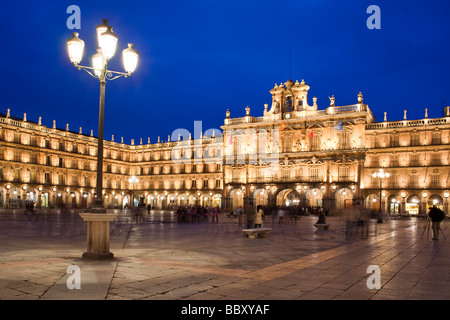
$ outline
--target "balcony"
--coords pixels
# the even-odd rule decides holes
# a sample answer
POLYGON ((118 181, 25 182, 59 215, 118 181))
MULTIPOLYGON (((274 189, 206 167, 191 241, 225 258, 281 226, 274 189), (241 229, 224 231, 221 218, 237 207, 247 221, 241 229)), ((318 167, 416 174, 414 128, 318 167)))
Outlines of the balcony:
POLYGON ((355 182, 356 176, 351 175, 347 175, 345 176, 332 176, 331 178, 333 182, 355 182))

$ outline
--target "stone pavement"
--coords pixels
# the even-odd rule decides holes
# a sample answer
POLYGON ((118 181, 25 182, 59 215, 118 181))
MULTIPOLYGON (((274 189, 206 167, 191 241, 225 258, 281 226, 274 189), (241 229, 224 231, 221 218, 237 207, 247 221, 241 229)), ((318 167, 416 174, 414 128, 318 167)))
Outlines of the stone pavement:
POLYGON ((111 250, 116 258, 111 261, 86 261, 80 258, 86 247, 86 225, 76 213, 62 213, 42 212, 31 216, 17 210, 0 212, 0 300, 7 300, 212 300, 260 300, 264 301, 285 300, 450 300, 450 246, 447 239, 450 229, 444 221, 440 240, 432 240, 424 221, 414 218, 407 220, 386 220, 381 224, 371 221, 367 236, 362 235, 361 227, 347 228, 346 222, 338 217, 328 217, 327 222, 331 223, 330 231, 318 230, 313 226, 318 217, 306 216, 295 222, 287 220, 283 226, 266 216, 265 227, 273 227, 265 239, 248 239, 243 236, 242 227, 238 225, 237 219, 221 216, 219 223, 207 222, 177 223, 174 213, 156 211, 144 215, 142 221, 134 221, 128 212, 121 212, 111 226, 111 250), (81 289, 68 289, 67 282, 75 274, 67 272, 68 266, 77 265, 80 271, 81 289), (376 271, 368 270, 370 266, 380 267, 376 271), (376 287, 378 274, 381 288, 376 287))

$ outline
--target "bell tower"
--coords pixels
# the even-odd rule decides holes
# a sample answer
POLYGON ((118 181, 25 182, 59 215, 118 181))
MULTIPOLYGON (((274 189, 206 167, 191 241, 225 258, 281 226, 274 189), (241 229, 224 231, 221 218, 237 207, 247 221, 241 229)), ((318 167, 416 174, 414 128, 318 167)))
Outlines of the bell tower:
POLYGON ((272 105, 270 110, 267 114, 281 114, 282 116, 287 115, 291 113, 306 110, 317 110, 317 105, 309 106, 307 100, 307 95, 310 88, 303 79, 300 84, 297 79, 295 83, 291 80, 287 80, 284 84, 282 83, 279 85, 275 84, 274 88, 270 92, 272 95, 272 105))

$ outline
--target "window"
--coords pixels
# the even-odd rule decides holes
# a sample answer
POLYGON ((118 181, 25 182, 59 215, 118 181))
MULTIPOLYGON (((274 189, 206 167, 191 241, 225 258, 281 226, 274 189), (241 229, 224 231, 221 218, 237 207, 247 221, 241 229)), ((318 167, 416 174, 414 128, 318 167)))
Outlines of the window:
POLYGON ((303 173, 303 172, 302 168, 296 168, 295 172, 295 176, 298 180, 299 179, 302 177, 303 173))
POLYGON ((399 145, 399 135, 397 134, 393 134, 391 137, 390 143, 391 147, 398 147, 399 145))
POLYGON ((339 177, 339 181, 344 181, 348 179, 349 179, 350 175, 350 167, 339 167, 338 170, 339 177))
POLYGON ((284 180, 288 180, 290 177, 290 170, 288 169, 283 169, 282 172, 282 179, 284 180))
POLYGON ((51 178, 50 173, 46 172, 44 174, 44 182, 42 183, 46 184, 50 184, 51 183, 51 179, 49 178, 51 178))
POLYGON ((283 152, 291 152, 292 143, 291 140, 291 136, 289 135, 285 135, 283 138, 283 152))
POLYGON ((317 168, 309 168, 309 173, 310 179, 315 181, 316 180, 319 178, 319 169, 317 168))
POLYGON ((320 150, 320 136, 318 135, 314 135, 312 138, 311 146, 311 150, 313 151, 317 151, 320 150))
POLYGON ((411 154, 410 157, 410 166, 418 166, 419 164, 419 154, 411 154))
POLYGON ((37 174, 36 171, 31 171, 30 174, 30 183, 36 183, 36 178, 37 174))
POLYGON ((197 186, 197 181, 198 180, 194 179, 192 181, 191 187, 192 185, 192 188, 196 188, 197 186))
POLYGON ((419 136, 416 132, 415 134, 412 134, 411 137, 411 145, 414 146, 418 146, 419 144, 419 136))
POLYGON ((350 147, 350 134, 351 133, 343 131, 345 132, 341 132, 339 138, 339 148, 342 149, 349 149, 350 147))
POLYGON ((220 188, 221 186, 221 179, 216 179, 215 182, 215 186, 216 188, 220 188))
POLYGON ((436 174, 432 174, 434 175, 431 175, 431 187, 434 187, 438 188, 440 184, 440 176, 436 174))
POLYGON ((19 169, 15 169, 14 172, 13 179, 14 179, 13 181, 15 182, 19 182, 20 180, 20 171, 19 169))
POLYGON ((209 183, 208 179, 204 179, 203 182, 203 188, 207 188, 206 189, 209 187, 209 183))
POLYGON ((392 188, 396 188, 398 187, 397 183, 398 185, 398 176, 396 172, 391 172, 389 178, 389 187, 392 188))
POLYGON ((409 187, 412 188, 418 188, 418 176, 417 174, 414 174, 410 175, 410 182, 409 187))
POLYGON ((397 167, 399 166, 398 161, 398 155, 393 155, 391 156, 390 165, 392 167, 397 167))
POLYGON ((441 158, 439 153, 438 152, 434 152, 436 153, 433 153, 432 158, 432 165, 437 166, 439 166, 441 163, 441 158))
POLYGON ((56 184, 63 185, 65 184, 65 175, 63 173, 59 173, 58 175, 57 173, 57 180, 56 184))
POLYGON ((441 144, 441 132, 433 132, 432 137, 432 144, 441 144))
POLYGON ((256 170, 256 182, 259 182, 263 180, 263 169, 261 168, 257 169, 256 170))
POLYGON ((370 186, 371 184, 372 188, 376 188, 379 187, 379 179, 370 175, 370 180, 371 178, 370 186))
POLYGON ((292 108, 293 110, 292 106, 293 108, 293 103, 292 96, 287 96, 286 99, 286 111, 289 112, 293 111, 292 108))
POLYGON ((371 158, 371 167, 378 167, 379 165, 379 159, 378 155, 373 155, 371 158))

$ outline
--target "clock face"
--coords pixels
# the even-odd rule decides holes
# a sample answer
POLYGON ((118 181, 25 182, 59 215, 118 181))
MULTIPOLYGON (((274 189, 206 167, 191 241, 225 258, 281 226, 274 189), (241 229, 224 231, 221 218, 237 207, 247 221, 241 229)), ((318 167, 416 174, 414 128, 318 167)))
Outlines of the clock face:
POLYGON ((285 115, 285 119, 290 119, 291 115, 292 114, 288 113, 285 115))

